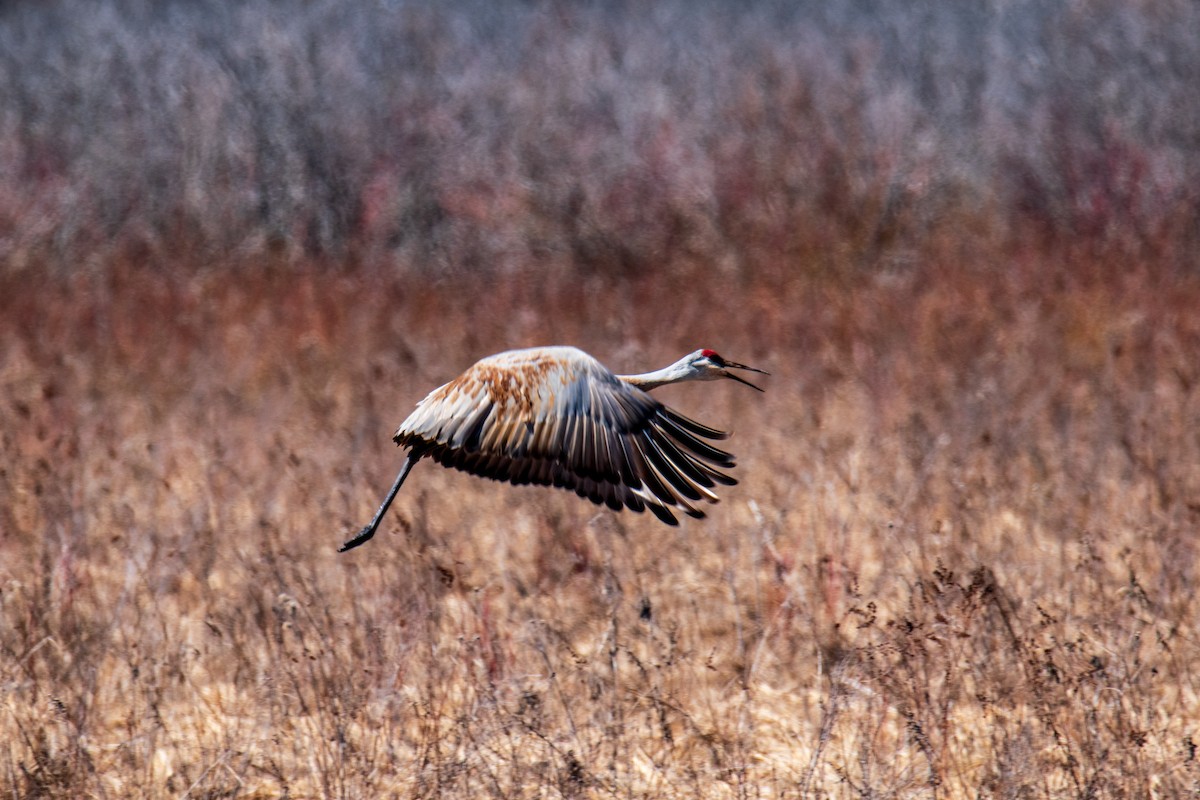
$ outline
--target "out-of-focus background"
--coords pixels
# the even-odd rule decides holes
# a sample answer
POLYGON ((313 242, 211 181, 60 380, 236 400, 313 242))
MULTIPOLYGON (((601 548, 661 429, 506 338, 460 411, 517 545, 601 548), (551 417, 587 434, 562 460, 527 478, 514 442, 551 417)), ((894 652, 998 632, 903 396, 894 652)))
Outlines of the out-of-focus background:
POLYGON ((1200 616, 1195 598, 1200 494, 1200 6, 1192 2, 729 2, 583 3, 64 0, 0 5, 0 794, 7 797, 731 797, 1170 797, 1200 787, 1200 616), (739 481, 705 519, 668 529, 648 515, 614 514, 563 492, 497 484, 420 463, 372 543, 342 556, 335 547, 368 519, 401 462, 389 435, 425 393, 491 352, 539 344, 577 344, 620 372, 648 371, 702 346, 771 371, 765 396, 728 382, 664 388, 661 399, 732 436, 739 481))

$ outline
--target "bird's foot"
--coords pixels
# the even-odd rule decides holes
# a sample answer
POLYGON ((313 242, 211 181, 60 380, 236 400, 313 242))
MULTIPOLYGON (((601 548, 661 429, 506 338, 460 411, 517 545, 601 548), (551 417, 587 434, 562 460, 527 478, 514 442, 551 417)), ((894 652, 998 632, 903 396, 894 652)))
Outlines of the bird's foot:
POLYGON ((366 542, 374 536, 376 529, 374 525, 367 525, 356 535, 352 538, 346 541, 338 550, 339 553, 348 551, 366 542))

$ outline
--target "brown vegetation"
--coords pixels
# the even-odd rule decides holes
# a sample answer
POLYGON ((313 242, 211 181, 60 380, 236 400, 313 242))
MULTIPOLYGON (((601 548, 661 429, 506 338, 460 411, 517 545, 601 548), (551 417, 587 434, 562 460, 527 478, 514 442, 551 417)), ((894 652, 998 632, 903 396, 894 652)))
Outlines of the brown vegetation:
MULTIPOLYGON (((345 23, 320 1, 291 16, 245 3, 228 31, 182 6, 114 2, 92 27, 116 42, 129 18, 154 27, 160 37, 99 57, 84 33, 57 39, 51 10, 6 10, 0 36, 39 35, 62 76, 95 81, 88 108, 130 143, 165 119, 212 120, 145 152, 145 171, 117 144, 83 137, 36 68, 0 90, 45 101, 5 104, 0 246, 0 797, 1174 797, 1200 788, 1200 612, 1194 594, 1200 509, 1200 275, 1197 268, 1197 159, 1188 151, 1174 76, 1196 47, 1179 23, 1192 7, 1150 4, 1113 22, 1038 18, 1063 81, 1140 85, 1094 52, 1119 52, 1138 25, 1161 25, 1162 61, 1146 56, 1155 88, 1127 120, 1107 107, 1017 97, 1031 128, 1013 122, 975 152, 960 150, 981 120, 924 116, 919 96, 877 82, 908 56, 885 35, 889 27, 951 37, 929 19, 791 17, 771 6, 745 18, 714 5, 701 14, 526 9, 465 31, 453 12, 409 11, 395 30, 358 10, 345 23), (670 387, 659 394, 689 416, 731 430, 739 480, 705 520, 667 529, 648 515, 614 514, 561 492, 491 483, 421 463, 374 541, 344 556, 335 548, 369 517, 400 461, 388 437, 416 400, 479 357, 506 347, 575 343, 622 372, 652 368, 702 346, 771 370, 766 396, 719 384, 670 387), (321 134, 310 161, 288 132, 343 119, 305 94, 307 73, 335 80, 347 127, 403 131, 402 141, 321 134), (411 39, 381 104, 354 93, 375 40, 399 30, 411 39), (169 114, 140 116, 145 91, 182 88, 169 114), (104 57, 115 74, 146 57, 177 83, 137 70, 101 86, 104 57), (260 90, 267 75, 290 86, 295 114, 260 90), (654 37, 676 23, 709 50, 680 39, 654 37), (286 54, 254 58, 254 35, 286 54), (689 60, 716 88, 669 66, 689 60), (288 72, 303 51, 323 69, 288 72)), ((929 92, 951 86, 955 62, 930 65, 929 92)), ((985 97, 981 115, 999 126, 1005 97, 985 97)), ((27 63, 14 43, 0 69, 27 63)))

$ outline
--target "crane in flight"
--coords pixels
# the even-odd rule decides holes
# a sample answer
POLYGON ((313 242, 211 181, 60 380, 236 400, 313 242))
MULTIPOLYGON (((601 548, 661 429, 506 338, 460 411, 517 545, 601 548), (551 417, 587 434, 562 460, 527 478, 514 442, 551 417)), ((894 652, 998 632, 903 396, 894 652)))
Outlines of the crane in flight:
POLYGON ((729 370, 765 371, 727 360, 711 349, 697 350, 664 369, 637 375, 616 375, 591 356, 575 347, 560 346, 507 351, 480 360, 457 378, 429 393, 394 433, 395 444, 408 448, 406 459, 394 483, 370 523, 338 549, 342 553, 370 540, 413 466, 424 457, 471 474, 512 483, 560 487, 615 510, 650 511, 666 524, 677 524, 672 508, 699 519, 705 514, 694 502, 716 502, 715 484, 734 485, 737 481, 717 468, 733 468, 734 456, 703 441, 727 439, 728 434, 693 421, 651 397, 648 391, 667 384, 727 378, 763 390, 729 370))

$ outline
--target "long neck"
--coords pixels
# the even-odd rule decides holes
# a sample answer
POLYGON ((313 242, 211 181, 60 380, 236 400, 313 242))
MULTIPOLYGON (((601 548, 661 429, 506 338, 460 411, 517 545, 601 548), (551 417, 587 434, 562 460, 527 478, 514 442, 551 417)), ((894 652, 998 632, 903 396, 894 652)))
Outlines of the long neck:
POLYGON ((697 376, 685 358, 667 367, 651 372, 634 375, 622 375, 616 376, 622 381, 645 391, 649 391, 667 384, 696 379, 697 376))

